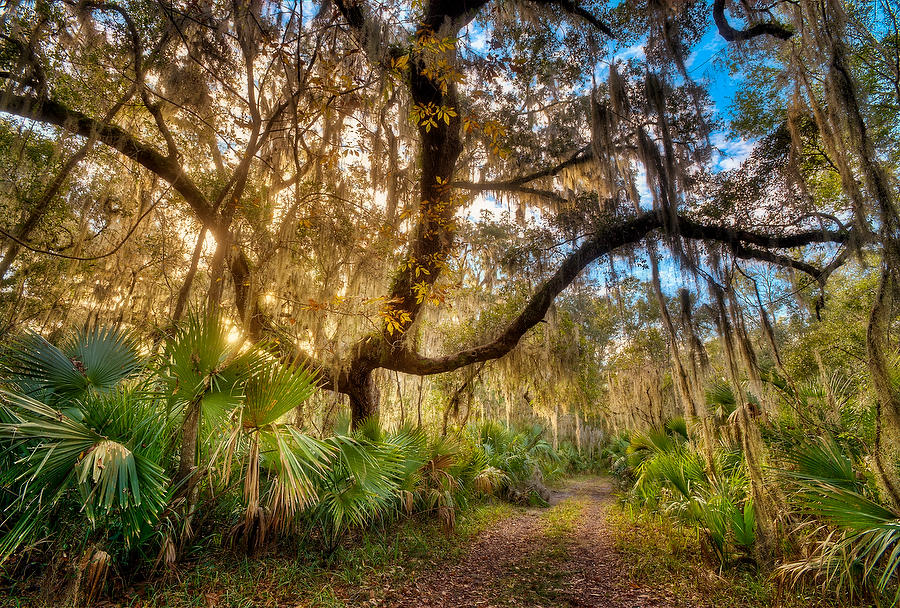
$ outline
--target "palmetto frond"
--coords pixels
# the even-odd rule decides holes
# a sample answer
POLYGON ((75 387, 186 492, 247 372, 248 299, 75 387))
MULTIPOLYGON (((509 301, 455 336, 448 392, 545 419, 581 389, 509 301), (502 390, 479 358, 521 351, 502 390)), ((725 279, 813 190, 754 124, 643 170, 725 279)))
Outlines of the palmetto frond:
POLYGON ((318 481, 326 474, 328 465, 334 456, 334 450, 329 444, 303 434, 291 427, 277 429, 263 436, 262 466, 274 475, 268 494, 268 506, 276 529, 284 527, 301 508, 314 503, 318 499, 317 488, 318 481))
POLYGON ((304 368, 279 363, 273 360, 267 365, 258 367, 243 384, 244 397, 241 411, 242 425, 248 429, 261 429, 276 422, 287 413, 303 404, 316 390, 316 374, 304 368))
POLYGON ((501 470, 492 466, 487 466, 474 477, 473 483, 476 490, 484 494, 495 494, 501 488, 509 482, 508 476, 501 470))
POLYGON ((118 329, 96 327, 71 335, 59 348, 35 333, 29 332, 15 340, 7 350, 3 358, 3 373, 16 391, 28 395, 52 405, 65 404, 86 396, 89 392, 100 393, 112 391, 125 379, 133 376, 141 370, 142 363, 135 340, 129 333, 118 329))
POLYGON ((784 472, 784 475, 803 481, 816 483, 823 482, 850 490, 859 491, 862 487, 862 481, 856 477, 853 462, 844 452, 838 443, 832 437, 822 437, 816 440, 809 441, 796 447, 789 457, 796 470, 784 472))
POLYGON ((168 386, 170 396, 183 403, 190 403, 208 394, 217 393, 231 394, 237 382, 246 378, 250 371, 246 356, 242 358, 239 349, 228 341, 228 326, 219 315, 214 313, 206 314, 192 313, 173 338, 166 343, 163 354, 164 362, 162 375, 168 386))
POLYGON ((900 572, 900 514, 869 496, 864 482, 857 478, 852 461, 833 438, 824 437, 800 446, 789 457, 796 470, 782 472, 796 487, 795 499, 801 512, 834 527, 826 536, 817 542, 813 553, 808 558, 781 566, 781 574, 795 579, 810 574, 817 576, 828 586, 856 591, 860 581, 882 594, 893 593, 892 606, 900 600, 900 591, 897 587, 897 577, 900 572))
POLYGON ((157 420, 146 418, 137 424, 124 413, 120 419, 110 418, 110 412, 130 410, 131 400, 127 394, 118 393, 93 397, 79 402, 85 420, 77 420, 29 397, 1 390, 0 396, 9 410, 15 413, 16 422, 0 425, 0 437, 21 455, 15 464, 17 473, 14 480, 17 496, 7 514, 9 529, 0 544, 0 557, 6 557, 27 539, 27 531, 38 517, 49 517, 61 497, 70 489, 78 489, 88 520, 94 525, 100 520, 117 519, 128 544, 140 537, 147 525, 152 525, 166 504, 168 480, 162 467, 156 462, 166 427, 157 420), (104 421, 103 434, 89 423, 99 419, 104 421))
POLYGON ((83 372, 93 390, 104 391, 112 390, 124 380, 138 373, 143 367, 136 340, 129 332, 115 328, 95 326, 91 329, 79 332, 63 343, 62 349, 79 368, 83 368, 83 372))
POLYGON ((804 511, 837 526, 825 539, 818 542, 815 550, 809 558, 780 566, 781 573, 796 579, 805 574, 820 575, 825 585, 856 590, 857 581, 865 581, 881 594, 893 590, 892 606, 900 600, 900 592, 895 584, 900 570, 900 515, 871 499, 845 487, 831 484, 826 479, 816 480, 810 478, 801 482, 802 491, 801 498, 804 511))
POLYGON ((706 405, 715 419, 721 423, 725 421, 734 412, 737 407, 737 401, 735 397, 733 389, 730 383, 722 379, 718 379, 711 382, 706 388, 705 395, 706 405))
POLYGON ((347 528, 362 526, 390 512, 394 507, 394 500, 399 494, 399 488, 395 477, 391 476, 382 458, 385 452, 349 436, 337 435, 325 440, 337 453, 319 480, 318 494, 319 500, 311 514, 312 520, 322 527, 326 542, 332 547, 347 528))
POLYGON ((224 430, 231 415, 242 403, 246 382, 263 369, 271 362, 271 357, 257 346, 242 351, 228 340, 229 330, 223 318, 217 313, 202 314, 193 312, 164 348, 160 375, 173 412, 185 414, 194 408, 199 408, 203 438, 211 437, 224 430))
POLYGON ((246 509, 245 518, 249 530, 252 522, 263 515, 260 505, 264 495, 268 496, 269 516, 278 527, 287 524, 300 508, 315 501, 317 497, 317 479, 323 475, 337 451, 334 446, 304 435, 290 425, 278 423, 283 416, 301 405, 316 389, 316 374, 304 368, 281 363, 258 349, 251 357, 243 359, 240 365, 246 365, 247 378, 233 389, 241 395, 239 414, 234 418, 235 427, 226 437, 226 472, 231 470, 230 461, 244 443, 248 446, 244 468, 243 495, 246 509))

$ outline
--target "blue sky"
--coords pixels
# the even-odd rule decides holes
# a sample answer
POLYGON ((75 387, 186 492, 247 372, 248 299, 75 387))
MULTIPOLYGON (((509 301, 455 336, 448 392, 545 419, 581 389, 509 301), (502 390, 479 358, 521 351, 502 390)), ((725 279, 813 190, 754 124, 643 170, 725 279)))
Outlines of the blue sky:
MULTIPOLYGON (((711 26, 686 60, 685 65, 692 79, 706 85, 719 121, 726 123, 731 116, 735 94, 741 83, 739 74, 731 74, 726 65, 727 42, 719 35, 715 27, 711 26)), ((711 135, 712 143, 718 150, 713 157, 713 170, 720 171, 736 169, 754 149, 755 142, 736 138, 730 133, 719 131, 711 135)), ((665 292, 672 294, 682 287, 693 287, 692 277, 683 275, 671 255, 661 255, 661 279, 665 292)), ((494 197, 488 196, 471 207, 465 212, 470 220, 477 220, 483 208, 499 214, 508 209, 507 205, 496 201, 494 197)), ((615 48, 615 42, 610 45, 611 56, 620 61, 631 59, 641 60, 644 56, 644 41, 625 48, 615 48)), ((650 280, 649 269, 639 266, 632 266, 624 261, 618 261, 616 267, 619 276, 635 276, 642 280, 650 280)), ((469 35, 468 43, 477 49, 487 48, 485 32, 472 30, 469 35)), ((595 264, 588 272, 590 277, 602 281, 600 277, 608 271, 608 263, 600 262, 599 266, 595 264)), ((642 199, 650 199, 643 176, 638 179, 642 199)), ((605 67, 597 66, 595 75, 598 81, 606 78, 605 67)), ((538 215, 535 211, 532 215, 536 220, 538 215)), ((645 207, 652 206, 647 200, 645 207)))

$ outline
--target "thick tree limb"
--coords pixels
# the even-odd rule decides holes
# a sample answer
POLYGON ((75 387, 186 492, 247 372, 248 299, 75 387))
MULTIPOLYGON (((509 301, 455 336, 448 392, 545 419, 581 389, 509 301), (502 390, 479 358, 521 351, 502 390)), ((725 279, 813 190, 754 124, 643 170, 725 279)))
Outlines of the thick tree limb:
POLYGON ((770 251, 747 247, 740 244, 731 244, 731 250, 734 256, 740 259, 766 261, 782 267, 791 268, 805 273, 818 280, 825 272, 825 270, 818 268, 814 265, 779 254, 770 251))
POLYGON ((783 235, 770 235, 729 227, 701 224, 683 216, 678 216, 677 223, 678 234, 686 238, 715 241, 733 245, 748 244, 771 249, 784 249, 804 246, 809 244, 829 242, 838 243, 846 243, 850 233, 827 230, 807 231, 783 235))
MULTIPOLYGON (((496 339, 488 343, 440 357, 428 358, 408 349, 398 350, 385 349, 379 362, 381 367, 406 373, 425 375, 448 372, 471 364, 502 357, 515 347, 527 331, 542 320, 554 299, 593 261, 622 247, 639 242, 654 231, 664 229, 666 225, 658 212, 647 212, 624 222, 604 228, 570 254, 556 271, 533 295, 523 310, 496 339)), ((844 243, 851 237, 848 232, 811 231, 786 235, 768 235, 733 228, 700 224, 685 217, 678 217, 678 235, 686 238, 719 242, 728 245, 739 258, 758 259, 801 270, 817 277, 822 272, 810 265, 770 251, 757 249, 748 245, 777 249, 792 248, 810 244, 827 242, 844 243)))
POLYGON ((140 140, 117 125, 103 123, 77 110, 72 109, 53 99, 41 99, 11 94, 2 94, 0 98, 0 111, 45 123, 54 125, 87 138, 94 136, 99 140, 125 155, 171 184, 192 208, 200 221, 214 229, 217 225, 214 210, 200 189, 190 180, 176 160, 163 155, 152 146, 140 140))
POLYGON ((773 22, 768 22, 756 24, 744 30, 740 30, 736 29, 730 25, 725 14, 725 0, 715 0, 713 4, 713 15, 714 21, 721 36, 728 42, 736 42, 745 41, 763 35, 769 35, 782 40, 787 40, 795 33, 790 29, 780 24, 773 22))

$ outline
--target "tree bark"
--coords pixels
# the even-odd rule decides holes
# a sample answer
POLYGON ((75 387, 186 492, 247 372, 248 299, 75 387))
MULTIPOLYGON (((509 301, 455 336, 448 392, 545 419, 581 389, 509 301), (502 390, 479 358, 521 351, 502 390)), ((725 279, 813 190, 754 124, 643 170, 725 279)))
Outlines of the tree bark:
POLYGON ((182 422, 181 433, 181 448, 177 480, 185 485, 184 491, 188 491, 194 482, 189 481, 195 470, 199 431, 200 417, 200 404, 198 399, 188 405, 182 422))
POLYGON ((182 317, 190 292, 194 278, 198 269, 199 261, 207 232, 206 226, 204 226, 199 234, 192 256, 190 266, 178 295, 172 316, 172 322, 177 323, 182 317))
POLYGON ((891 315, 891 305, 893 285, 890 270, 885 266, 882 272, 878 291, 870 314, 866 338, 869 370, 876 396, 876 431, 875 444, 872 451, 873 469, 878 484, 887 501, 896 507, 900 505, 900 480, 897 475, 895 463, 900 453, 898 446, 900 439, 900 400, 891 385, 890 373, 885 355, 887 351, 887 339, 891 315))
POLYGON ((767 35, 772 36, 781 40, 787 40, 793 35, 793 31, 786 27, 780 24, 772 22, 758 23, 744 30, 738 30, 731 26, 726 17, 725 12, 725 4, 726 0, 714 0, 713 7, 713 15, 714 21, 721 36, 728 42, 739 42, 748 40, 763 35, 767 35))
POLYGON ((380 392, 375 384, 373 375, 371 370, 367 371, 359 371, 350 374, 346 383, 342 385, 341 391, 349 396, 351 415, 351 427, 355 430, 360 426, 362 422, 377 415, 380 401, 380 392))

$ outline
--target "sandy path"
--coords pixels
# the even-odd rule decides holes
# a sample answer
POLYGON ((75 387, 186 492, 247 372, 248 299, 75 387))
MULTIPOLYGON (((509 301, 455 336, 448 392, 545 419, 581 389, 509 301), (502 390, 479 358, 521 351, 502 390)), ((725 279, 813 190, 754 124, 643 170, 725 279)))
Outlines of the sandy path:
POLYGON ((603 478, 590 477, 573 480, 552 495, 551 505, 577 504, 578 517, 562 537, 548 537, 548 509, 526 509, 502 520, 479 535, 459 561, 435 564, 419 574, 413 582, 391 594, 379 605, 392 608, 523 607, 669 608, 670 604, 660 594, 630 583, 621 556, 616 552, 604 513, 613 499, 611 483, 603 478))

